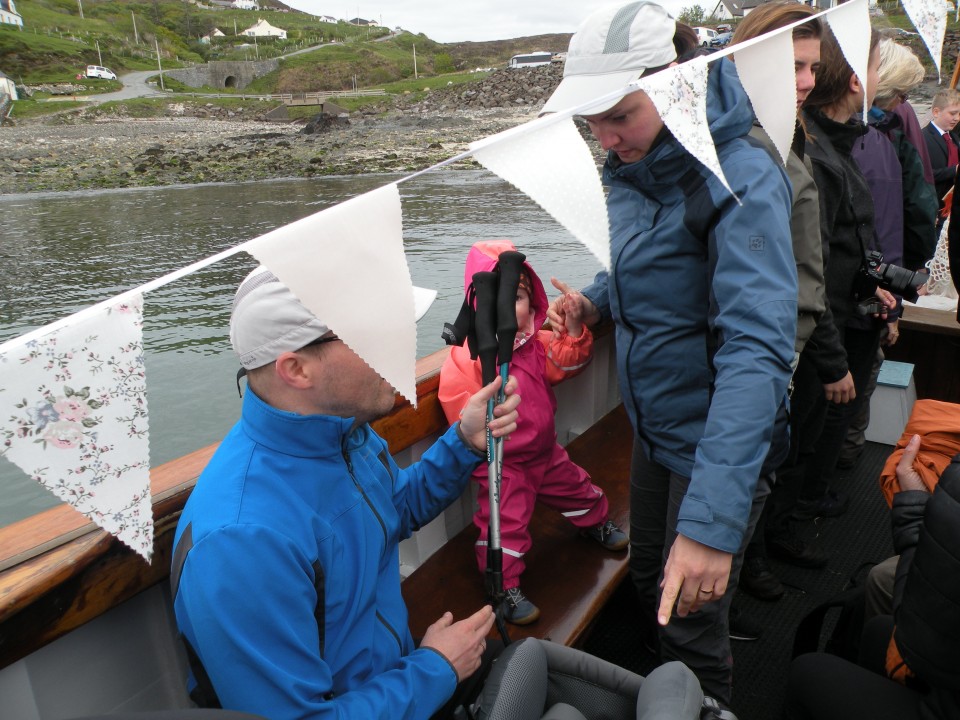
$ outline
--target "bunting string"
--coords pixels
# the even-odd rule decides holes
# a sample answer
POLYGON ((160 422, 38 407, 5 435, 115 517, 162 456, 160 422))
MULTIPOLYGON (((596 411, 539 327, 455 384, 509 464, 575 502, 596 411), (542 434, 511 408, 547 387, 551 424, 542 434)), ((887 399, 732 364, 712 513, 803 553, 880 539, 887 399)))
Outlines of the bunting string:
MULTIPOLYGON (((150 562, 153 545, 152 508, 149 487, 148 420, 142 334, 142 302, 146 294, 241 252, 248 252, 282 279, 310 310, 327 322, 360 357, 415 404, 416 335, 413 287, 401 239, 403 216, 397 184, 471 157, 536 201, 609 269, 610 241, 603 190, 591 152, 571 119, 586 109, 638 90, 647 92, 668 128, 682 145, 729 190, 710 132, 705 109, 709 63, 732 56, 756 114, 784 159, 792 139, 795 111, 791 36, 793 27, 810 19, 670 68, 580 105, 536 119, 472 143, 469 149, 430 167, 194 263, 0 345, 0 366, 4 377, 0 390, 0 454, 150 562)), ((859 74, 866 71, 870 29, 867 0, 854 0, 811 16, 829 22, 849 63, 859 74)), ((941 0, 904 0, 904 6, 939 69, 948 6, 941 0)))

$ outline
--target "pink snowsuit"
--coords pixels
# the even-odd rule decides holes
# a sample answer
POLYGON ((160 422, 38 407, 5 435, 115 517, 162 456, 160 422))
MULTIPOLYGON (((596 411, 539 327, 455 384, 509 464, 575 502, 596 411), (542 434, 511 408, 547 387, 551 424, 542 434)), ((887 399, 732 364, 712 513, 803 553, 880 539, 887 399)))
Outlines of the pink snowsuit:
MULTIPOLYGON (((579 339, 565 334, 555 339, 553 332, 540 330, 546 318, 548 300, 542 283, 529 264, 525 262, 524 269, 532 284, 530 301, 532 320, 527 327, 519 328, 517 338, 527 340, 515 346, 509 373, 516 378, 521 402, 517 429, 504 444, 500 513, 503 560, 504 589, 515 588, 525 567, 523 557, 532 545, 528 526, 537 500, 562 513, 575 527, 586 528, 603 523, 608 518, 608 502, 601 489, 592 483, 587 472, 571 461, 566 452, 557 442, 554 420, 556 401, 551 385, 577 374, 590 362, 593 336, 585 326, 579 339)), ((439 398, 449 423, 455 422, 467 401, 481 386, 480 360, 471 360, 468 347, 453 347, 440 372, 439 398)), ((508 240, 476 242, 468 254, 465 269, 465 286, 469 286, 474 273, 493 270, 501 252, 516 249, 508 240)), ((473 474, 479 484, 478 509, 473 518, 480 533, 475 549, 479 569, 485 571, 489 512, 487 467, 484 463, 473 474)))

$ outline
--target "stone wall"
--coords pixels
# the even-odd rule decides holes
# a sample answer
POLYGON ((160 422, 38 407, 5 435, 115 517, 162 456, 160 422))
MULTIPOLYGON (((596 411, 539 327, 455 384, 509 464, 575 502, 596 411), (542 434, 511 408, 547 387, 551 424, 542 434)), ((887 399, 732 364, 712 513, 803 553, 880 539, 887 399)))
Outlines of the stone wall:
POLYGON ((242 89, 246 87, 256 78, 278 69, 280 64, 278 58, 258 61, 218 61, 192 67, 165 71, 166 75, 191 87, 211 87, 219 89, 230 88, 242 89))

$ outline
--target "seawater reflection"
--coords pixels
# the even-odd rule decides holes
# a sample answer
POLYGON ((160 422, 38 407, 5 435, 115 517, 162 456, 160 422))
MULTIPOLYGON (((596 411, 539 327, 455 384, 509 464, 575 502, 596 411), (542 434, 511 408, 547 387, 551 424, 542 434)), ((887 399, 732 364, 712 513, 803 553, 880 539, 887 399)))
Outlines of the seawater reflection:
MULTIPOLYGON (((3 224, 0 233, 0 343, 121 292, 143 284, 281 226, 399 178, 382 175, 112 191, 0 196, 3 224)), ((442 324, 454 319, 462 301, 463 262, 470 245, 479 239, 510 238, 526 253, 546 284, 552 274, 579 286, 588 282, 599 268, 597 261, 544 211, 511 186, 486 171, 440 171, 401 183, 405 249, 413 283, 438 290, 438 299, 418 326, 418 356, 439 350, 442 324)), ((220 439, 238 417, 240 404, 234 379, 238 365, 226 339, 230 305, 236 286, 256 262, 243 252, 146 295, 144 320, 152 465, 160 464, 220 439)), ((0 458, 0 525, 5 525, 56 504, 57 500, 10 463, 0 458)))

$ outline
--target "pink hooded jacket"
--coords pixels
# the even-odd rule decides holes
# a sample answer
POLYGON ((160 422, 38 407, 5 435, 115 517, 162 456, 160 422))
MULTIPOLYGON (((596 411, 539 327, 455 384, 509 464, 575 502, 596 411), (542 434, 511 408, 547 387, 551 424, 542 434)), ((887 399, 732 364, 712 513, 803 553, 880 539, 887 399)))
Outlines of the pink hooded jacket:
MULTIPOLYGON (((557 441, 554 423, 556 401, 551 386, 582 371, 589 362, 592 354, 593 336, 585 325, 580 338, 573 338, 565 334, 557 336, 550 330, 541 329, 545 321, 549 303, 542 282, 527 261, 523 266, 532 283, 531 301, 532 319, 526 327, 519 328, 509 373, 516 378, 522 402, 519 408, 518 430, 511 435, 506 462, 516 462, 543 452, 557 441)), ((460 412, 468 400, 481 386, 480 360, 471 360, 468 348, 453 347, 441 370, 439 398, 447 418, 451 424, 459 419, 460 412)), ((508 239, 476 242, 468 253, 465 268, 465 291, 476 272, 494 270, 501 252, 517 249, 508 239)))

